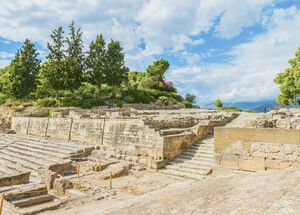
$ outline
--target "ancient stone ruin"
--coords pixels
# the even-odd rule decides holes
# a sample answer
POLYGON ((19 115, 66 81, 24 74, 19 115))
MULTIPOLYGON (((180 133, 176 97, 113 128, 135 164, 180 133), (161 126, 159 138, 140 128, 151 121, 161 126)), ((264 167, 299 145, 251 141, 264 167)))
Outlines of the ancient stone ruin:
POLYGON ((90 110, 68 109, 62 109, 49 115, 47 111, 43 114, 16 113, 11 118, 8 129, 0 137, 0 192, 4 193, 5 205, 7 209, 18 214, 35 214, 58 208, 75 198, 82 198, 91 197, 98 199, 107 198, 111 196, 118 195, 118 191, 111 188, 111 184, 103 187, 104 181, 130 174, 137 175, 142 171, 153 171, 168 177, 179 179, 201 180, 226 171, 249 171, 253 172, 272 169, 281 169, 291 167, 300 168, 300 134, 299 125, 294 125, 299 112, 288 110, 294 115, 278 112, 274 112, 266 114, 253 114, 225 111, 193 109, 165 110, 95 109, 90 110), (259 126, 262 119, 281 125, 278 120, 288 120, 290 126, 280 126, 263 128, 259 126))

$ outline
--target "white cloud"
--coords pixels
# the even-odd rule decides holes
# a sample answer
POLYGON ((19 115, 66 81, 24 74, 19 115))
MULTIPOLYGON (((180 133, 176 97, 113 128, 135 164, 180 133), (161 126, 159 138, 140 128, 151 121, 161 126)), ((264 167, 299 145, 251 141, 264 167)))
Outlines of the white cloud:
MULTIPOLYGON (((86 46, 98 33, 103 33, 106 40, 111 38, 120 40, 125 50, 127 65, 134 70, 144 70, 146 66, 158 56, 166 54, 173 55, 186 62, 188 66, 180 67, 174 64, 167 76, 177 85, 182 93, 190 91, 198 94, 200 102, 205 103, 219 97, 229 100, 251 100, 275 96, 278 90, 272 81, 275 75, 286 67, 288 58, 292 57, 295 48, 299 46, 300 31, 297 27, 300 20, 299 10, 295 7, 287 9, 275 9, 272 4, 276 0, 191 0, 187 1, 161 0, 68 0, 45 0, 41 1, 31 0, 13 0, 9 1, 2 1, 0 5, 0 37, 9 42, 19 42, 29 38, 45 46, 51 32, 56 27, 61 25, 66 29, 71 20, 75 20, 76 24, 82 27, 86 46), (255 31, 253 40, 236 46, 225 53, 233 56, 234 60, 230 59, 228 63, 211 64, 203 64, 202 59, 211 55, 216 56, 220 50, 212 50, 205 53, 193 53, 189 48, 203 45, 206 41, 202 39, 202 33, 208 35, 212 38, 216 35, 229 40, 239 35, 245 28, 253 26, 260 23, 269 31, 263 34, 255 36, 255 31), (265 13, 266 6, 273 11, 272 17, 265 13), (139 47, 142 40, 144 47, 139 47)), ((0 67, 7 64, 7 59, 0 60, 0 67)))
POLYGON ((250 101, 262 99, 273 98, 278 94, 278 86, 273 83, 273 79, 278 73, 283 71, 288 65, 288 60, 293 57, 295 51, 300 44, 299 40, 300 36, 300 29, 295 27, 300 23, 300 11, 295 7, 291 7, 287 9, 275 9, 273 14, 268 23, 268 32, 255 36, 253 40, 249 42, 243 43, 234 47, 228 54, 234 56, 234 60, 227 63, 211 64, 204 66, 197 66, 188 64, 186 67, 179 67, 170 72, 169 78, 180 86, 182 92, 186 92, 193 88, 197 88, 199 100, 202 104, 210 102, 217 98, 221 98, 228 101, 234 101, 241 100, 250 101), (187 77, 193 77, 191 80, 187 77))

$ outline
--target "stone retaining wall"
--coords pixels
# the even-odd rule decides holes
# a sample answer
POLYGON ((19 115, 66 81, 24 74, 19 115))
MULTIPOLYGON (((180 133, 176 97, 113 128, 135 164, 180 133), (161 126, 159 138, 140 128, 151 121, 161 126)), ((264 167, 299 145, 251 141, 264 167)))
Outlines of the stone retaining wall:
POLYGON ((12 124, 11 129, 15 131, 17 134, 47 137, 56 139, 76 141, 102 146, 109 146, 118 149, 127 154, 149 156, 156 159, 161 159, 163 156, 163 143, 164 141, 157 131, 146 126, 142 120, 136 119, 83 119, 61 118, 33 117, 32 118, 26 117, 14 117, 12 120, 12 124))
POLYGON ((249 171, 253 171, 273 169, 280 169, 292 166, 300 167, 300 130, 274 129, 252 128, 223 128, 215 128, 215 145, 216 161, 221 167, 249 171))

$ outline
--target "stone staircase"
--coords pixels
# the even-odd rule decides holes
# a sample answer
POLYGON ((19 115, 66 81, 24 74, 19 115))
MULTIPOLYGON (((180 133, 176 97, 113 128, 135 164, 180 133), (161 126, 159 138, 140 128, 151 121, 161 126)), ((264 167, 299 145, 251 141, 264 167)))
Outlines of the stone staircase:
POLYGON ((184 178, 197 179, 195 180, 201 179, 205 176, 211 173, 212 169, 215 165, 214 156, 214 147, 213 140, 214 142, 213 136, 209 136, 203 140, 197 142, 188 148, 181 154, 175 158, 170 161, 164 168, 159 170, 160 173, 164 173, 177 178, 184 178))
POLYGON ((52 195, 49 194, 46 186, 41 184, 39 185, 34 184, 34 185, 25 186, 21 189, 15 190, 11 192, 5 194, 5 204, 8 209, 14 214, 27 215, 31 215, 40 213, 45 211, 57 209, 61 205, 61 201, 57 199, 52 195))

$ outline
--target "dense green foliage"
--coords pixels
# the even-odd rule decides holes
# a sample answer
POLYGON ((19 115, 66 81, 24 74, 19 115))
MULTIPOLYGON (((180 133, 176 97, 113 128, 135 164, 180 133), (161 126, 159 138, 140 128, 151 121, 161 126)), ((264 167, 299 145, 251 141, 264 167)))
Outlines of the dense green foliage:
POLYGON ((287 105, 290 103, 296 104, 300 104, 300 99, 298 98, 300 94, 300 49, 299 47, 295 54, 294 58, 289 60, 290 67, 288 68, 283 72, 278 74, 276 78, 275 77, 274 82, 280 85, 280 93, 277 99, 278 104, 287 105))
POLYGON ((216 99, 214 104, 215 104, 216 107, 221 108, 223 107, 223 104, 221 100, 220 99, 216 99))
POLYGON ((186 100, 191 103, 195 103, 196 97, 196 96, 189 93, 187 93, 185 97, 186 100))
POLYGON ((14 102, 12 99, 16 101, 32 100, 36 100, 38 105, 46 107, 75 106, 79 106, 86 108, 107 104, 112 105, 122 106, 122 103, 155 103, 163 105, 176 104, 182 103, 186 107, 191 107, 195 100, 194 96, 189 93, 185 99, 178 95, 172 83, 165 80, 165 74, 169 67, 169 62, 163 59, 155 61, 149 66, 145 72, 130 72, 128 68, 125 64, 125 55, 122 47, 119 41, 111 40, 107 45, 101 33, 96 39, 90 43, 88 51, 84 52, 82 33, 80 28, 76 28, 73 21, 69 26, 67 38, 62 27, 55 29, 50 36, 52 40, 47 43, 48 53, 45 61, 41 63, 35 46, 30 40, 26 40, 20 50, 19 49, 9 66, 0 70, 0 103, 7 101, 14 102))

